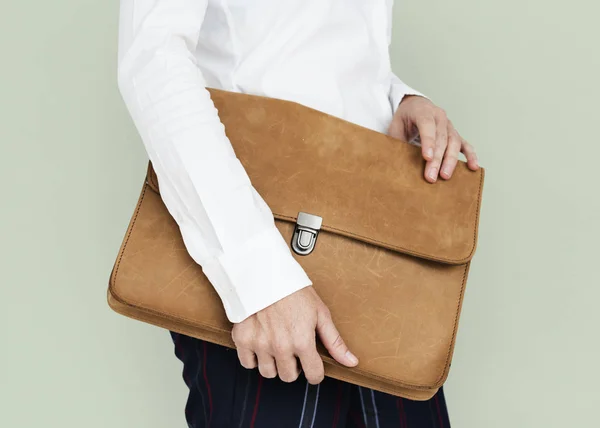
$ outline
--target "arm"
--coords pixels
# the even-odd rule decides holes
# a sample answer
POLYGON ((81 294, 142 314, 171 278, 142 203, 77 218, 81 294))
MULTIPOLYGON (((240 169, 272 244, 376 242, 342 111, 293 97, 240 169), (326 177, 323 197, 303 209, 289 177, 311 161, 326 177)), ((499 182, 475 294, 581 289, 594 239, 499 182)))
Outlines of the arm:
POLYGON ((390 97, 394 114, 387 134, 408 142, 419 141, 421 145, 422 155, 426 163, 424 171, 424 178, 431 183, 435 183, 440 176, 444 179, 450 179, 457 165, 459 153, 463 153, 467 159, 467 165, 472 171, 479 168, 477 157, 473 147, 460 136, 447 116, 445 111, 417 92, 412 90, 393 75, 392 82, 390 86, 390 97))
POLYGON ((275 226, 272 212, 254 188, 236 156, 205 85, 205 81, 193 55, 207 6, 207 0, 121 0, 119 30, 118 82, 120 91, 159 179, 163 201, 180 228, 186 247, 191 257, 197 262, 220 296, 230 321, 239 322, 277 301, 312 283, 292 255, 287 244, 275 226))
MULTIPOLYGON (((389 98, 393 114, 395 114, 404 98, 410 95, 414 95, 422 97, 426 97, 423 94, 410 87, 399 78, 395 73, 391 71, 389 77, 389 98)), ((392 35, 393 6, 394 0, 386 0, 386 3, 388 11, 388 21, 386 30, 387 32, 387 36, 388 50, 391 45, 392 35)))
POLYGON ((415 90, 403 82, 395 73, 391 72, 390 75, 390 82, 389 97, 393 113, 395 114, 399 107, 401 103, 405 98, 407 96, 416 96, 425 97, 423 94, 415 90))
MULTIPOLYGON (((390 82, 389 97, 393 114, 393 118, 388 130, 388 134, 408 142, 419 141, 421 145, 422 155, 426 163, 424 171, 424 178, 431 183, 435 183, 440 175, 444 179, 450 179, 457 165, 459 153, 463 153, 467 159, 467 165, 472 171, 479 168, 477 157, 473 147, 460 136, 447 116, 445 111, 434 104, 422 94, 411 88, 399 79, 396 74, 390 71, 390 82)), ((387 0, 388 14, 388 25, 387 29, 388 47, 391 43, 392 27, 391 23, 392 19, 393 0, 387 0)))

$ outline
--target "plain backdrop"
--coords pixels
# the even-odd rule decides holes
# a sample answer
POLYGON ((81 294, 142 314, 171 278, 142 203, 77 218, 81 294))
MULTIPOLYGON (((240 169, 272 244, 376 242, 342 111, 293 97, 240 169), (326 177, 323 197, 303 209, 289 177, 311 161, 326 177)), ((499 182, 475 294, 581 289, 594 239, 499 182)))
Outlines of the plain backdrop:
MULTIPOLYGON (((598 159, 600 155, 600 50, 599 5, 594 1, 505 0, 501 1, 461 0, 397 0, 394 12, 395 26, 391 53, 395 70, 405 81, 444 107, 464 137, 477 147, 481 162, 487 169, 478 252, 472 266, 452 369, 445 389, 454 428, 531 428, 598 427, 600 367, 600 280, 598 159)), ((8 428, 53 427, 144 428, 185 427, 183 411, 187 395, 168 332, 117 316, 106 306, 107 279, 141 187, 146 165, 145 152, 115 86, 118 1, 60 0, 49 2, 20 0, 3 3, 0 18, 0 198, 0 426, 8 428)))

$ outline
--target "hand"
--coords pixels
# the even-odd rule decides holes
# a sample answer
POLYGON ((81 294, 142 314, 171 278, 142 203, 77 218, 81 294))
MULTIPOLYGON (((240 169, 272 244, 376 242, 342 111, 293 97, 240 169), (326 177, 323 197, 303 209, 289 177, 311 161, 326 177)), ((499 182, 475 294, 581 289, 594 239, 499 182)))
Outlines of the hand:
POLYGON ((340 363, 349 367, 357 365, 358 360, 348 349, 332 321, 329 310, 319 297, 313 288, 309 286, 294 293, 251 316, 240 323, 233 325, 232 337, 237 349, 239 359, 243 367, 251 370, 258 365, 261 376, 272 379, 278 375, 285 382, 293 382, 298 378, 300 371, 296 357, 298 357, 307 380, 312 384, 320 383, 324 377, 323 362, 316 348, 316 331, 326 348, 334 359, 340 363))
POLYGON ((420 136, 423 158, 427 161, 424 174, 427 181, 434 183, 440 175, 444 179, 450 179, 458 162, 458 156, 461 151, 466 156, 468 168, 476 171, 479 167, 476 154, 472 146, 464 140, 454 128, 451 121, 447 117, 445 111, 435 105, 426 98, 419 96, 405 96, 398 107, 388 131, 390 136, 410 142, 416 135, 420 136))

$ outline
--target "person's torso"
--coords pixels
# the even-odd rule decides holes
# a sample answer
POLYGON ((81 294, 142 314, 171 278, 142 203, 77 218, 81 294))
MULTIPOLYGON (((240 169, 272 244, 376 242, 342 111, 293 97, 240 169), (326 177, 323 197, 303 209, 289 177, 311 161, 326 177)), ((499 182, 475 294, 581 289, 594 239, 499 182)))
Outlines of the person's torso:
POLYGON ((295 101, 381 132, 386 132, 392 116, 392 108, 388 97, 390 82, 390 63, 388 49, 392 0, 210 0, 196 53, 198 63, 210 87, 295 101))

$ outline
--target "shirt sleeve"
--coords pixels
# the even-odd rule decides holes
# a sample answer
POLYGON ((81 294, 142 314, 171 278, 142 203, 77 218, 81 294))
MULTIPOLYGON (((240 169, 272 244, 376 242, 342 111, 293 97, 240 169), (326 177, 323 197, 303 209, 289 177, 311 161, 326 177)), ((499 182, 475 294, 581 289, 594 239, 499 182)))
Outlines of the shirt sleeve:
MULTIPOLYGON (((390 72, 389 77, 389 98, 393 114, 395 114, 401 102, 405 96, 409 95, 426 96, 412 88, 402 81, 394 72, 390 72)), ((394 0, 386 0, 387 12, 387 16, 388 20, 386 29, 388 48, 390 47, 392 39, 392 32, 393 10, 394 0)))
POLYGON ((425 97, 422 93, 413 89, 398 78, 398 77, 395 73, 391 72, 390 75, 390 84, 389 97, 392 108, 393 114, 395 114, 401 102, 405 96, 410 95, 415 95, 425 97))
POLYGON ((236 156, 206 87, 205 80, 193 54, 207 7, 207 0, 121 0, 119 23, 118 83, 123 99, 137 129, 158 177, 163 201, 179 227, 187 250, 194 261, 201 265, 204 273, 220 296, 229 320, 236 323, 300 289, 312 284, 303 269, 294 258, 286 242, 275 226, 272 211, 253 187, 246 172, 236 156))

